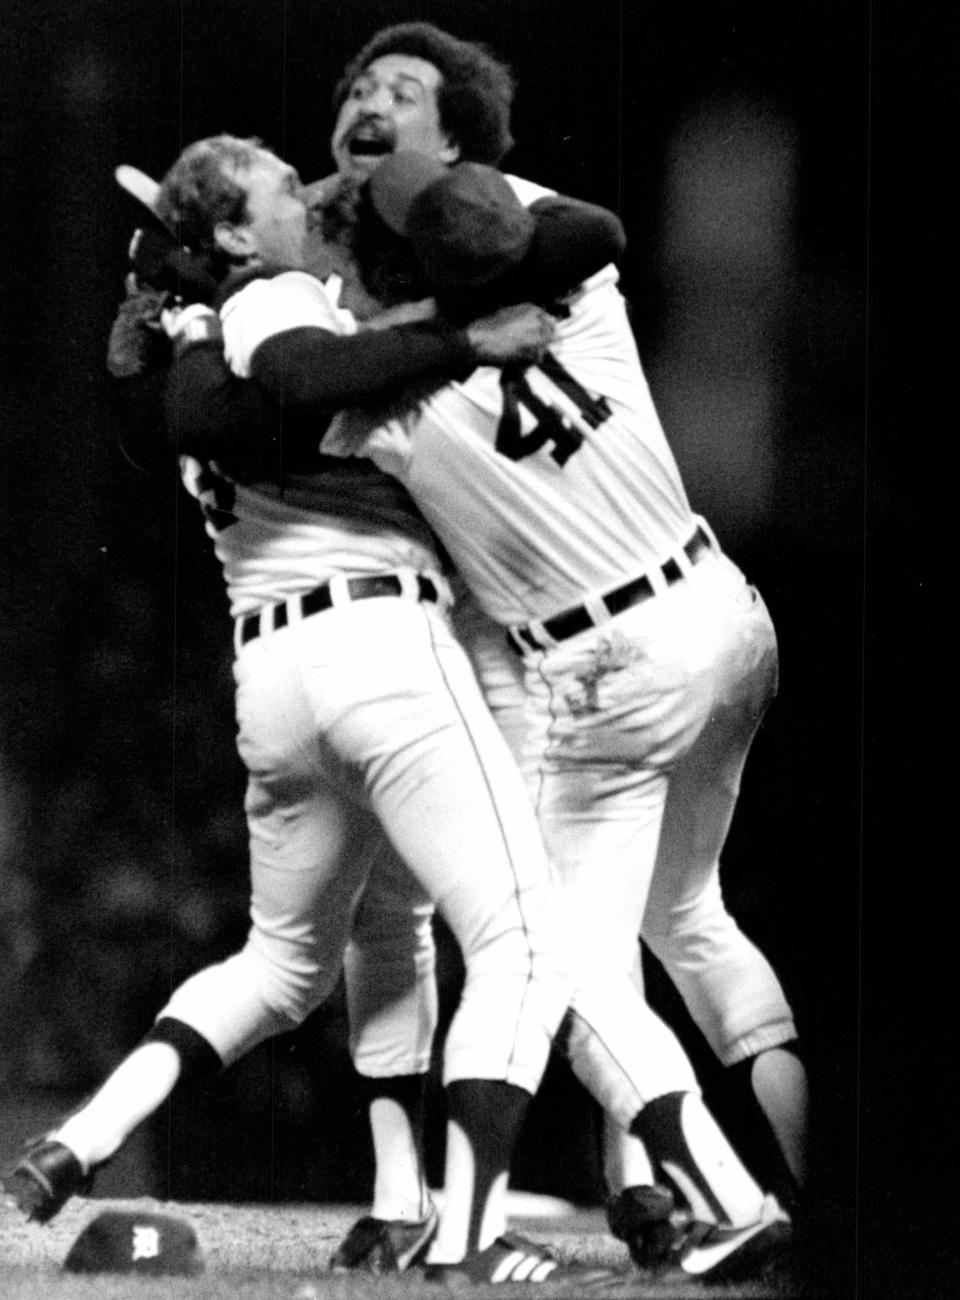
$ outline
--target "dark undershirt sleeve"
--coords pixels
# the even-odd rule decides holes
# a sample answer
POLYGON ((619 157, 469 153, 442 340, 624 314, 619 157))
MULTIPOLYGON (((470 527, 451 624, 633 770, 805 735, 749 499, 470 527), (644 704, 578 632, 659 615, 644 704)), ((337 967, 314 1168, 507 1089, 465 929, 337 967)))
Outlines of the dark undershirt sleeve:
POLYGON ((167 379, 164 398, 165 425, 168 440, 179 452, 193 455, 203 460, 221 459, 225 453, 242 456, 247 448, 257 445, 277 444, 280 436, 281 418, 279 409, 258 384, 238 379, 229 369, 222 352, 222 341, 192 343, 174 358, 167 379))
POLYGON ((165 421, 168 440, 179 452, 222 463, 243 478, 264 472, 264 464, 283 461, 291 468, 308 464, 330 419, 339 408, 393 392, 418 379, 464 378, 476 364, 464 333, 405 326, 342 337, 317 327, 303 327, 277 334, 259 347, 254 356, 250 381, 234 376, 223 356, 221 342, 197 342, 183 349, 172 363, 165 388, 165 421), (287 409, 310 417, 308 422, 284 419, 287 409), (281 445, 289 455, 281 457, 281 445))
POLYGON ((597 272, 604 266, 619 259, 626 248, 626 236, 620 220, 608 209, 561 196, 550 196, 536 201, 529 209, 536 220, 533 243, 527 255, 524 274, 547 295, 560 294, 597 272))
POLYGON ((562 196, 548 196, 534 202, 529 209, 536 222, 531 246, 520 262, 481 288, 468 289, 460 285, 436 285, 436 295, 446 315, 455 323, 462 323, 490 313, 502 306, 526 301, 550 305, 608 264, 618 260, 627 246, 623 227, 616 215, 604 208, 562 196))
POLYGON ((251 362, 251 374, 282 407, 314 406, 333 410, 384 396, 414 380, 436 378, 463 379, 475 365, 465 333, 444 331, 412 325, 377 331, 366 331, 350 336, 339 336, 318 327, 299 327, 268 338, 256 349, 251 362))

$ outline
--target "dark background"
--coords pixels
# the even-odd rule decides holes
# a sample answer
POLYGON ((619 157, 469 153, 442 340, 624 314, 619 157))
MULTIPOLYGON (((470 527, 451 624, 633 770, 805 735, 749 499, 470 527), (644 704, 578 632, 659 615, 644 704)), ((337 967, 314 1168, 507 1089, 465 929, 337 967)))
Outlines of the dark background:
MULTIPOLYGON (((122 291, 131 220, 111 172, 122 161, 159 176, 188 141, 223 130, 260 136, 312 179, 329 172, 330 94, 343 62, 382 24, 420 16, 492 45, 520 75, 510 170, 618 210, 631 242, 621 268, 645 365, 694 502, 768 599, 782 643, 782 691, 755 746, 724 864, 729 904, 777 965, 796 1010, 816 1095, 815 1225, 840 1275, 863 1288, 886 1267, 883 1135, 894 1108, 874 1069, 889 1053, 871 1033, 878 1015, 863 965, 884 945, 872 928, 882 852, 871 855, 871 827, 884 811, 876 777, 887 719, 870 708, 887 663, 882 610, 887 578, 903 579, 892 538, 908 510, 908 484, 889 471, 897 405, 879 395, 888 360, 877 206, 890 185, 886 150, 909 144, 890 105, 921 81, 913 37, 890 8, 864 3, 617 3, 613 0, 393 0, 86 0, 5 2, 2 47, 3 268, 0 508, 0 1126, 7 1156, 30 1124, 44 1124, 84 1093, 136 1042, 179 979, 241 943, 247 921, 242 771, 233 747, 231 631, 221 582, 195 510, 168 464, 143 468, 156 416, 149 392, 123 390, 104 371, 105 338, 122 291)), ((363 1126, 350 1086, 340 997, 304 1026, 159 1117, 115 1176, 114 1187, 181 1197, 365 1199, 370 1168, 363 1126)), ((591 1203, 601 1196, 587 1104, 553 1068, 528 1124, 514 1183, 591 1203)), ((715 1104, 750 1151, 712 1063, 653 969, 654 996, 683 1032, 715 1104)), ((445 1007, 456 992, 457 958, 444 941, 445 1007)))

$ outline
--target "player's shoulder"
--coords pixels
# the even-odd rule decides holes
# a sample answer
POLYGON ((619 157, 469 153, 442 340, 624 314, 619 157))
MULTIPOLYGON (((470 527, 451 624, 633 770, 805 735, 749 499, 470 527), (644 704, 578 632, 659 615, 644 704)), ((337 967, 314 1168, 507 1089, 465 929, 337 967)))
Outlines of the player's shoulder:
POLYGON ((611 297, 621 298, 619 287, 619 272, 611 262, 586 279, 564 298, 564 302, 570 305, 585 301, 597 301, 601 294, 605 294, 611 297))
POLYGON ((356 325, 351 315, 338 306, 338 295, 333 285, 329 288, 315 277, 301 270, 285 270, 269 276, 257 276, 242 284, 222 305, 220 311, 223 327, 225 356, 234 373, 248 378, 254 353, 269 338, 295 329, 313 328, 340 335, 355 333, 356 325))
POLYGON ((220 310, 223 328, 226 358, 232 369, 243 378, 249 375, 252 358, 258 347, 270 337, 296 329, 313 328, 340 335, 356 333, 356 323, 351 313, 339 306, 339 287, 334 278, 326 284, 303 270, 283 270, 274 274, 255 276, 239 286, 224 302, 220 310))
POLYGON ((505 178, 522 204, 527 207, 539 199, 556 195, 556 191, 524 178, 508 173, 504 173, 505 178))
POLYGON ((232 314, 257 311, 268 304, 277 304, 286 309, 333 311, 337 305, 337 295, 315 276, 303 270, 286 270, 268 271, 258 270, 236 280, 224 295, 220 308, 221 317, 225 322, 232 314))

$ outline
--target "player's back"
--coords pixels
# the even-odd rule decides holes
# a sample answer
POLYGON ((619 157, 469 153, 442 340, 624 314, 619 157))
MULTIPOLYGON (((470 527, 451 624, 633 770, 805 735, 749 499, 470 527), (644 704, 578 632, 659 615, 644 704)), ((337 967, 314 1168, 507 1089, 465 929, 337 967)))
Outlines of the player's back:
POLYGON ((558 322, 558 335, 543 364, 525 370, 478 368, 465 382, 449 385, 371 433, 363 444, 364 415, 352 412, 323 445, 343 451, 363 445, 380 466, 401 478, 478 599, 496 620, 507 623, 548 616, 594 592, 606 591, 659 562, 687 540, 693 528, 693 516, 642 371, 613 266, 593 277, 569 301, 569 315, 558 322))
POLYGON ((440 568, 430 533, 405 490, 368 461, 332 460, 314 475, 285 479, 282 494, 266 484, 246 486, 231 479, 216 466, 186 455, 181 458, 181 474, 187 491, 197 500, 223 570, 233 617, 238 617, 321 585, 337 574, 357 576, 400 569, 435 570, 440 568))

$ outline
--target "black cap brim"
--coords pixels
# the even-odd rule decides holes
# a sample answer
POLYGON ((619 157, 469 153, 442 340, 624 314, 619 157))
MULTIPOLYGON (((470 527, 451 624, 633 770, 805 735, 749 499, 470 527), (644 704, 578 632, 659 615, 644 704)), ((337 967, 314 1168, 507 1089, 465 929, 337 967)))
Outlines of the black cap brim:
POLYGON ((174 247, 181 247, 181 242, 170 228, 156 213, 156 202, 160 187, 158 183, 143 171, 131 165, 121 164, 114 169, 114 178, 132 203, 135 221, 141 226, 149 226, 168 237, 174 247))

